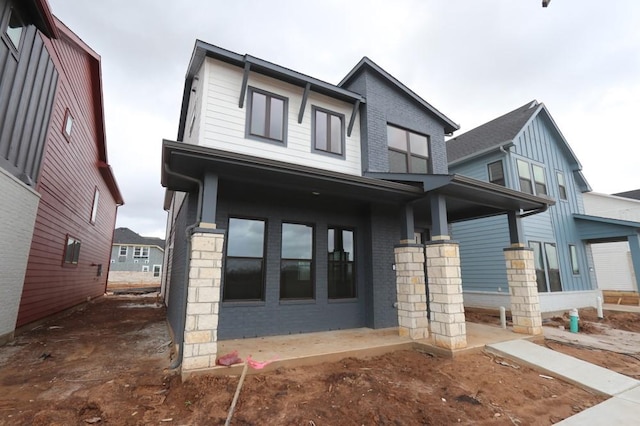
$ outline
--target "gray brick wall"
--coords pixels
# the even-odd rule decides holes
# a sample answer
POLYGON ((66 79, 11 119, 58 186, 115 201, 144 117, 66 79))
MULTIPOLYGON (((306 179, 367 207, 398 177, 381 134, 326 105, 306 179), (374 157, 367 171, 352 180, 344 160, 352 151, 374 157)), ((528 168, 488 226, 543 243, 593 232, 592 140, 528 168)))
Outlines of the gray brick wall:
POLYGON ((3 199, 0 204, 0 343, 4 336, 12 334, 15 328, 18 310, 22 292, 39 200, 38 194, 0 168, 0 193, 3 199))
POLYGON ((363 171, 380 172, 388 172, 387 134, 386 127, 387 123, 430 136, 432 168, 434 174, 446 174, 448 170, 443 126, 435 116, 427 111, 415 101, 377 74, 369 70, 365 70, 345 88, 361 94, 366 97, 366 103, 361 110, 367 110, 361 117, 361 131, 366 152, 363 156, 366 161, 363 171))

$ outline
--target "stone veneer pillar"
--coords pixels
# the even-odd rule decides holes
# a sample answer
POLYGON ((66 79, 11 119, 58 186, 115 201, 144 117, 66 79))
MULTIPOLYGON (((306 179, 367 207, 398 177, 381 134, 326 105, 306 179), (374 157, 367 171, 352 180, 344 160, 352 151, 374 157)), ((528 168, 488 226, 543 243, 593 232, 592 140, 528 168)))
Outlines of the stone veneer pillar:
POLYGON ((424 270, 424 253, 423 246, 417 244, 407 243, 396 246, 394 250, 395 258, 398 321, 399 325, 399 334, 414 339, 422 339, 428 337, 428 325, 426 292, 424 270))
POLYGON ((513 331, 519 333, 535 335, 542 335, 542 322, 536 278, 533 249, 525 247, 520 244, 515 244, 508 248, 504 249, 506 263, 508 284, 510 291, 511 310, 513 326, 513 331))
POLYGON ((467 346, 465 317, 463 300, 459 250, 458 243, 447 240, 429 241, 426 246, 426 256, 431 316, 431 331, 436 345, 448 349, 459 349, 467 346))
POLYGON ((213 229, 208 229, 197 228, 191 237, 191 244, 187 302, 183 349, 182 373, 214 367, 217 354, 217 335, 219 308, 221 297, 221 285, 224 232, 213 229))

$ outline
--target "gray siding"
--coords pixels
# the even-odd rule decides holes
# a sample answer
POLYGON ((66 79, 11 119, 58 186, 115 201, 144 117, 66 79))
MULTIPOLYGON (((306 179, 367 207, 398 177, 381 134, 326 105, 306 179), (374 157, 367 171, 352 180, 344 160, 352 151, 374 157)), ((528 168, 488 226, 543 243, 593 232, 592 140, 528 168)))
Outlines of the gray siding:
POLYGON ((153 265, 162 265, 165 252, 156 246, 144 246, 149 248, 149 259, 134 259, 134 247, 141 245, 113 244, 111 252, 111 262, 110 271, 124 271, 141 272, 143 265, 149 266, 149 270, 152 271, 153 265), (122 245, 128 246, 128 248, 126 257, 119 256, 119 250, 122 245))
POLYGON ((4 33, 12 1, 0 0, 0 167, 27 183, 37 182, 58 76, 41 37, 34 25, 29 25, 24 30, 18 52, 11 46, 4 33))
POLYGON ((388 81, 382 78, 377 73, 366 69, 345 88, 361 94, 366 97, 366 103, 361 108, 361 130, 364 153, 362 157, 364 162, 363 171, 378 172, 389 172, 387 136, 387 123, 429 136, 430 142, 432 169, 434 174, 446 174, 448 170, 443 125, 431 114, 388 81))

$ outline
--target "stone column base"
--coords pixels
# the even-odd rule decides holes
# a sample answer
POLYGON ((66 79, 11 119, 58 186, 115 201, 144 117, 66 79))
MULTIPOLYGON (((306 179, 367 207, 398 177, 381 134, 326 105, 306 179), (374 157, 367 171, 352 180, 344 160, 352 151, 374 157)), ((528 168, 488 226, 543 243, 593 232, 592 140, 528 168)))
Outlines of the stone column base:
POLYGON ((520 246, 514 246, 504 250, 506 262, 507 277, 510 293, 512 318, 513 324, 513 331, 519 333, 533 335, 542 335, 542 320, 539 301, 534 260, 534 253, 532 249, 520 246))
POLYGON ((426 249, 426 256, 431 314, 431 331, 436 345, 448 349, 459 349, 467 346, 465 317, 464 310, 459 250, 458 243, 446 240, 427 242, 426 249))
POLYGON ((396 246, 394 250, 395 254, 397 301, 399 332, 400 336, 407 336, 414 340, 428 338, 427 304, 424 271, 424 251, 421 245, 406 243, 396 246))

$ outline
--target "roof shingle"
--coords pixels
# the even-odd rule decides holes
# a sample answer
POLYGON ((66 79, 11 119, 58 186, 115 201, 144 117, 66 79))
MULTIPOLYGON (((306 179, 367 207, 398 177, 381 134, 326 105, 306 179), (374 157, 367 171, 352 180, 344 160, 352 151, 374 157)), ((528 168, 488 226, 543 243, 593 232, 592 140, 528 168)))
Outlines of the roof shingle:
POLYGON ((121 228, 116 228, 114 232, 113 244, 135 244, 139 245, 160 246, 164 251, 165 244, 165 240, 160 238, 150 237, 144 237, 125 227, 121 228))

